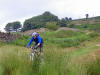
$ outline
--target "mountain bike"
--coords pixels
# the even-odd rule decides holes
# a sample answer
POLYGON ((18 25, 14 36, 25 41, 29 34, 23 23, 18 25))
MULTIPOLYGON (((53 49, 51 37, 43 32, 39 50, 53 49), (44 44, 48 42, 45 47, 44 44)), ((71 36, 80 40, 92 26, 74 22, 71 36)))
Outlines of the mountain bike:
POLYGON ((35 58, 39 60, 40 58, 40 54, 39 50, 38 50, 33 47, 29 47, 33 50, 32 51, 30 54, 30 59, 32 62, 35 58))

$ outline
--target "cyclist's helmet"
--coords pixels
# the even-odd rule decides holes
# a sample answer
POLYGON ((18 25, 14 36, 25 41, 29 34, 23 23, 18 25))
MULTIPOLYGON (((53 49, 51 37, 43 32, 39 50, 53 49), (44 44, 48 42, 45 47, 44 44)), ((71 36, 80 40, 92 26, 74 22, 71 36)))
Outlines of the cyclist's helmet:
POLYGON ((37 31, 36 33, 35 31, 32 35, 33 37, 38 35, 37 31))

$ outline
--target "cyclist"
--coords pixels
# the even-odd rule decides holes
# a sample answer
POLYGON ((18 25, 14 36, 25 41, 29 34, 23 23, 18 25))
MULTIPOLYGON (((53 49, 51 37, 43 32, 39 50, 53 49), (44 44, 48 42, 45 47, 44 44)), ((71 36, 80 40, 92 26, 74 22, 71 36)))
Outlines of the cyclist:
POLYGON ((34 40, 35 44, 34 48, 33 46, 35 53, 37 49, 38 48, 40 47, 40 55, 42 55, 43 49, 43 40, 37 32, 34 32, 32 35, 32 39, 31 37, 29 44, 28 42, 28 46, 29 48, 31 44, 34 40))

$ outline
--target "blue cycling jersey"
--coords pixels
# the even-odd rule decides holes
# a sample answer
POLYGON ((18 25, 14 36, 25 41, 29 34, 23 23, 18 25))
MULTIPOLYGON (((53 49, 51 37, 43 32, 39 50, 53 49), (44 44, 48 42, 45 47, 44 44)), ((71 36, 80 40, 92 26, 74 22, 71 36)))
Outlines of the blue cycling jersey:
POLYGON ((38 43, 42 44, 43 42, 42 38, 39 36, 41 35, 37 36, 37 38, 35 40, 34 37, 32 37, 28 45, 29 47, 34 40, 35 44, 39 44, 38 43))

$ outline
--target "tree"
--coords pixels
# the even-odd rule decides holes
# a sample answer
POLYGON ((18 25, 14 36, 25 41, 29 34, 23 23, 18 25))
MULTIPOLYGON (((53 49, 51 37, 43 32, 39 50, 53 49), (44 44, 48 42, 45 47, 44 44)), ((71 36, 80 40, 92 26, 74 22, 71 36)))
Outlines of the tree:
POLYGON ((19 21, 15 21, 17 22, 8 23, 5 28, 5 29, 7 32, 16 31, 16 33, 18 29, 21 28, 22 25, 21 24, 19 21))
POLYGON ((89 27, 87 26, 88 24, 88 20, 89 14, 84 15, 86 16, 86 25, 85 23, 84 28, 85 28, 89 27))
POLYGON ((10 23, 8 23, 5 28, 6 31, 8 32, 12 31, 12 24, 10 23))
POLYGON ((88 19, 89 15, 90 14, 86 14, 86 21, 88 19))
POLYGON ((65 17, 65 19, 68 23, 69 22, 69 18, 67 17, 65 17))
POLYGON ((62 18, 59 23, 60 26, 62 27, 66 27, 67 26, 67 22, 65 18, 62 18))
POLYGON ((53 21, 58 22, 59 21, 58 17, 47 11, 45 12, 41 15, 33 17, 29 19, 25 20, 22 31, 30 30, 33 29, 37 29, 42 27, 46 27, 46 23, 49 22, 55 22, 53 21))
POLYGON ((12 24, 14 31, 18 32, 17 31, 18 29, 22 27, 20 26, 22 26, 20 22, 16 21, 17 22, 13 22, 12 24))
POLYGON ((72 18, 70 16, 69 21, 72 21, 72 18))

